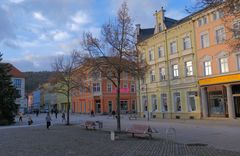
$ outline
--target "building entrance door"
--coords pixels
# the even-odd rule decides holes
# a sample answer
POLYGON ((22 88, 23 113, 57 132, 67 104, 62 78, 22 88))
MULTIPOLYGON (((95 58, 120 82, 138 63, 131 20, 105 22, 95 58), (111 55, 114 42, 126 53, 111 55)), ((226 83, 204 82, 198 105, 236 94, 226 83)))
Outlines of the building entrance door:
POLYGON ((236 117, 240 117, 240 96, 236 96, 234 97, 234 101, 235 109, 236 117))
POLYGON ((100 100, 96 100, 96 113, 101 113, 101 107, 100 100))

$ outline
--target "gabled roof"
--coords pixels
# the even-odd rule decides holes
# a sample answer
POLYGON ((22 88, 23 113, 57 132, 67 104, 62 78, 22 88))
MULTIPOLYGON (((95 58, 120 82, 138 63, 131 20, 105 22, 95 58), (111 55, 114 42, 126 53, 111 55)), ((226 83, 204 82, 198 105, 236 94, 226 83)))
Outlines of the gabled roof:
POLYGON ((11 64, 10 63, 11 69, 12 70, 8 73, 14 77, 19 78, 25 78, 24 74, 19 70, 11 64))

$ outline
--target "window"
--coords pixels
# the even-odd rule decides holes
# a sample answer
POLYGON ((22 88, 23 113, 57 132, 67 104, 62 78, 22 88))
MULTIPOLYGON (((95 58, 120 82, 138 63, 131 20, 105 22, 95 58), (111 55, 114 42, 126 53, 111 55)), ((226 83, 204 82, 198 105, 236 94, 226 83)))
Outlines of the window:
POLYGON ((164 50, 163 46, 159 46, 161 47, 158 47, 158 56, 159 58, 164 57, 164 50))
POLYGON ((157 99, 156 95, 151 95, 152 111, 157 111, 157 99))
POLYGON ((208 20, 206 16, 204 17, 203 18, 203 24, 207 24, 208 22, 208 20))
POLYGON ((154 52, 151 48, 149 51, 149 61, 153 61, 154 59, 154 52))
POLYGON ((107 92, 111 93, 112 91, 112 85, 113 84, 109 83, 107 85, 107 92))
POLYGON ((21 88, 22 80, 20 79, 13 79, 13 83, 14 87, 19 88, 21 88))
POLYGON ((108 101, 108 112, 111 113, 112 111, 112 101, 108 101))
POLYGON ((183 46, 184 50, 192 48, 191 47, 191 41, 189 36, 188 36, 184 38, 183 39, 183 46))
POLYGON ((120 104, 121 110, 126 111, 128 110, 128 101, 120 101, 120 104))
POLYGON ((198 26, 201 26, 202 24, 202 19, 199 19, 198 22, 198 26))
POLYGON ((218 29, 215 31, 215 39, 217 44, 222 43, 225 41, 225 32, 224 27, 222 27, 218 29))
POLYGON ((162 95, 161 93, 161 104, 163 112, 167 112, 168 111, 167 98, 167 94, 163 93, 162 95))
POLYGON ((174 99, 175 111, 182 111, 181 104, 180 94, 181 93, 178 92, 174 93, 174 97, 173 95, 174 99))
POLYGON ((123 88, 128 88, 128 82, 124 82, 123 84, 123 88))
POLYGON ((155 81, 155 72, 156 71, 152 70, 150 72, 150 80, 151 82, 155 81))
POLYGON ((224 15, 225 14, 221 11, 215 11, 213 14, 213 20, 217 20, 223 17, 224 15))
POLYGON ((141 80, 141 84, 145 84, 145 77, 142 77, 141 80))
POLYGON ((178 65, 176 64, 174 65, 172 65, 173 77, 173 79, 175 79, 179 77, 178 65))
POLYGON ((134 93, 135 91, 135 84, 133 82, 131 85, 131 92, 134 93))
POLYGON ((187 94, 188 98, 187 96, 188 108, 188 110, 189 112, 196 111, 196 107, 195 98, 196 92, 188 92, 187 94))
POLYGON ((142 104, 144 109, 142 110, 147 111, 148 111, 148 105, 147 100, 148 102, 147 96, 142 96, 142 104))
POLYGON ((171 54, 173 54, 177 52, 177 48, 176 41, 172 42, 170 44, 170 50, 171 54))
POLYGON ((201 34, 200 41, 201 39, 201 48, 204 48, 209 47, 209 37, 208 33, 203 33, 205 34, 201 34))
POLYGON ((205 76, 212 75, 211 62, 212 61, 205 61, 204 64, 204 74, 205 76))
POLYGON ((165 68, 159 68, 159 73, 160 81, 166 80, 166 77, 165 68))
POLYGON ((221 58, 219 59, 220 63, 220 72, 223 73, 228 72, 229 71, 228 66, 228 59, 226 58, 221 58))
POLYGON ((186 76, 192 76, 193 74, 193 68, 192 61, 187 61, 189 62, 185 62, 186 76))
POLYGON ((100 78, 100 72, 96 71, 93 71, 92 74, 92 79, 96 80, 100 78))
POLYGON ((240 38, 240 21, 236 22, 233 24, 233 32, 234 38, 237 38, 235 39, 240 38))
POLYGON ((93 83, 93 92, 100 92, 101 91, 100 84, 101 83, 93 83))
POLYGON ((238 70, 240 70, 240 54, 237 55, 237 60, 238 70))

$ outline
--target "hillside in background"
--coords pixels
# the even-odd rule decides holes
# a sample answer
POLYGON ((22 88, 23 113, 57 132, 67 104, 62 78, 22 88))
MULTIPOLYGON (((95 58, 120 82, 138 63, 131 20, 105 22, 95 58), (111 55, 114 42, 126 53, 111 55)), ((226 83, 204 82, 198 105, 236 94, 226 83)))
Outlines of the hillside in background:
POLYGON ((25 79, 26 83, 25 81, 26 86, 25 84, 26 93, 29 93, 33 91, 37 88, 38 88, 39 85, 44 83, 48 81, 49 77, 54 73, 52 72, 46 71, 43 71, 39 72, 23 72, 25 76, 25 79))

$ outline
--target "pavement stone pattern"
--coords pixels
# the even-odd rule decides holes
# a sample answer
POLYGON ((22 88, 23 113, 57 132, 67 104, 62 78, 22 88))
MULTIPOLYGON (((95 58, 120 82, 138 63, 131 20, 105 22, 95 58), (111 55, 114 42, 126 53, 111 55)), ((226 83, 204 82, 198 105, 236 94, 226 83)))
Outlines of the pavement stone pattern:
POLYGON ((108 131, 96 130, 86 130, 78 125, 67 126, 63 125, 53 125, 48 131, 45 126, 41 125, 42 126, 34 126, 18 128, 4 129, 0 129, 0 156, 70 156, 240 156, 240 153, 231 151, 215 149, 214 147, 208 146, 190 146, 158 138, 149 139, 145 138, 132 138, 131 135, 124 134, 120 134, 118 140, 112 141, 110 139, 110 134, 108 131))

